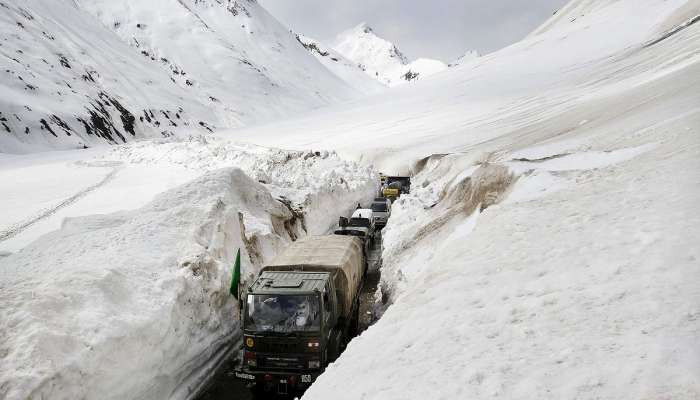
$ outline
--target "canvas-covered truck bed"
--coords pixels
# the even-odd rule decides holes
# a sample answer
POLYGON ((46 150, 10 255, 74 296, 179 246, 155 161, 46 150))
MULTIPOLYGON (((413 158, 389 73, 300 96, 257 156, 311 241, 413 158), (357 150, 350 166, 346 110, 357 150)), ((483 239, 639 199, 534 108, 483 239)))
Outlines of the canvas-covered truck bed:
POLYGON ((338 297, 338 302, 342 309, 340 314, 347 317, 353 308, 353 304, 361 287, 364 271, 363 242, 358 238, 350 236, 330 235, 328 236, 315 236, 303 238, 295 242, 264 267, 261 271, 294 271, 317 272, 329 272, 333 275, 333 279, 338 297))

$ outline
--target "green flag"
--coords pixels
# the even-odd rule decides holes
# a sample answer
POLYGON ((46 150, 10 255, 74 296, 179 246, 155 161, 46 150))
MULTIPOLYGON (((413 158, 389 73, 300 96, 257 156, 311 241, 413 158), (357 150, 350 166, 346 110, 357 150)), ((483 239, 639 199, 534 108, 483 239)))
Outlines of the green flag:
POLYGON ((240 249, 239 247, 237 254, 232 274, 230 289, 230 294, 234 296, 237 300, 239 295, 238 291, 238 287, 240 279, 240 249))

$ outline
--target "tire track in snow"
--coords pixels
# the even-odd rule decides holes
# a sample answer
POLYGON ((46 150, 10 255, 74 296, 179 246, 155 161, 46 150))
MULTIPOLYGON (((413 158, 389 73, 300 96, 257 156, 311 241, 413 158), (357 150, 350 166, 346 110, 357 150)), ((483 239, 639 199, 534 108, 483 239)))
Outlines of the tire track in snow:
POLYGON ((60 210, 68 206, 73 204, 87 195, 105 185, 111 181, 122 167, 121 162, 119 165, 114 167, 112 171, 107 174, 103 179, 95 184, 84 189, 55 205, 41 211, 37 214, 21 222, 12 225, 8 228, 0 231, 0 242, 2 242, 12 238, 18 235, 37 223, 50 217, 60 210))

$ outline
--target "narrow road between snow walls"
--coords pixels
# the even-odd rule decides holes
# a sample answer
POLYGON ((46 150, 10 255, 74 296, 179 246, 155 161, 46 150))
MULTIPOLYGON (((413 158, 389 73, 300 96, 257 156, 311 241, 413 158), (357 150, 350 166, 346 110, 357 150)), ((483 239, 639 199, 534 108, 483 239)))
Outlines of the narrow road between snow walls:
MULTIPOLYGON (((559 181, 547 175, 560 171, 584 171, 608 166, 633 158, 654 148, 654 143, 637 147, 604 152, 589 151, 556 153, 556 148, 543 151, 536 149, 507 154, 488 154, 477 157, 465 154, 446 154, 429 157, 415 164, 412 193, 403 195, 394 202, 392 214, 378 244, 371 253, 371 273, 368 278, 370 284, 364 290, 362 301, 363 331, 367 329, 385 313, 389 312, 394 301, 401 302, 402 296, 416 281, 440 272, 431 269, 431 265, 441 252, 454 246, 469 246, 470 234, 477 226, 480 214, 497 204, 530 200, 565 187, 565 178, 559 181)), ((196 396, 196 400, 219 400, 233 397, 242 399, 253 398, 250 389, 235 376, 235 371, 241 362, 235 349, 244 346, 239 339, 232 346, 233 350, 226 351, 200 394, 196 396)), ((342 356, 328 367, 329 371, 346 368, 346 359, 342 356)), ((295 397, 273 394, 254 397, 275 399, 295 397)), ((355 342, 363 343, 361 336, 349 343, 348 348, 355 348, 355 342)), ((366 349, 357 351, 370 352, 374 350, 366 349)), ((315 389, 313 384, 309 390, 313 393, 315 389)))

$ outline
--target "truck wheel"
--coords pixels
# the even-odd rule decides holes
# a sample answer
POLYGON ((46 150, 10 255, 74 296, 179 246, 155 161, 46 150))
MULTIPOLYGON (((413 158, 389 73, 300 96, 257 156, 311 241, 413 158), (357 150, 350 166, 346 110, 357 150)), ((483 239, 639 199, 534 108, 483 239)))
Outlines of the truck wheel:
POLYGON ((353 313, 352 319, 350 322, 349 332, 349 336, 350 336, 348 341, 357 336, 359 332, 359 304, 358 304, 353 313))
POLYGON ((344 344, 345 338, 343 334, 338 331, 334 331, 338 333, 334 335, 333 334, 334 338, 328 351, 328 363, 334 362, 337 359, 344 348, 344 344))
POLYGON ((250 391, 252 399, 258 400, 260 399, 264 399, 267 397, 264 388, 260 385, 256 385, 252 387, 251 386, 250 391))

